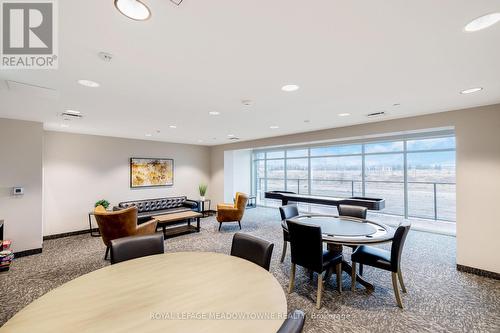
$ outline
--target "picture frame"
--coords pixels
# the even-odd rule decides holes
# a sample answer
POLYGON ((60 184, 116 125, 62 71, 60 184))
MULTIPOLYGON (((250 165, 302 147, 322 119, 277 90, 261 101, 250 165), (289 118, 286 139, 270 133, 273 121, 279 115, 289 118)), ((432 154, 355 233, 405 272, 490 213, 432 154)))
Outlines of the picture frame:
POLYGON ((129 162, 130 170, 130 188, 136 189, 139 188, 162 187, 169 187, 174 185, 174 160, 170 158, 147 158, 131 157, 129 162))

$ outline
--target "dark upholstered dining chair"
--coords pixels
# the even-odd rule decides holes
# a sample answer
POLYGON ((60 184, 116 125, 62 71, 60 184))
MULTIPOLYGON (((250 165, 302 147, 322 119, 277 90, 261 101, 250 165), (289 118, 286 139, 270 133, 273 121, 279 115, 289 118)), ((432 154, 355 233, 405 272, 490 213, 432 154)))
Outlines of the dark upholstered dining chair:
POLYGON ((303 311, 299 310, 296 310, 292 312, 292 313, 288 315, 288 317, 277 332, 278 333, 301 333, 303 330, 304 325, 305 321, 305 315, 303 311))
POLYGON ((281 223, 283 234, 283 246, 282 251, 281 262, 285 262, 284 261, 286 255, 287 245, 289 241, 289 238, 288 227, 285 220, 295 217, 299 215, 298 209, 296 205, 287 205, 279 207, 279 209, 281 217, 281 223))
MULTIPOLYGON (((359 222, 366 222, 367 214, 368 209, 364 207, 352 205, 348 205, 342 204, 338 206, 338 210, 339 216, 352 217, 363 220, 359 222)), ((363 266, 361 263, 359 266, 359 274, 363 276, 363 266)), ((352 248, 352 251, 356 250, 358 246, 356 245, 351 245, 350 248, 352 248)))
POLYGON ((398 287, 398 278, 403 293, 406 293, 406 288, 404 284, 400 265, 402 250, 408 233, 410 229, 410 225, 408 222, 404 222, 396 229, 392 243, 391 251, 386 250, 371 246, 359 246, 353 253, 351 257, 352 263, 352 290, 355 290, 356 277, 355 270, 356 263, 362 264, 378 268, 392 272, 392 282, 395 296, 397 303, 400 308, 403 308, 403 306, 398 287))
POLYGON ((231 251, 231 255, 250 261, 260 266, 269 271, 270 265, 274 244, 267 241, 258 237, 242 233, 236 233, 233 237, 231 251))
POLYGON ((115 264, 121 262, 146 256, 164 253, 164 239, 161 233, 151 234, 153 235, 132 236, 111 240, 111 264, 115 264))
POLYGON ((334 266, 336 267, 337 283, 339 292, 341 292, 341 276, 342 252, 323 251, 323 247, 321 227, 317 226, 294 222, 288 220, 287 222, 291 248, 291 260, 292 264, 291 271, 289 289, 289 293, 293 292, 294 286, 296 264, 318 274, 318 284, 316 305, 317 309, 321 309, 321 300, 323 289, 323 272, 326 271, 325 279, 328 281, 332 270, 334 266))
POLYGON ((367 208, 359 206, 351 205, 347 205, 341 204, 338 206, 338 210, 339 216, 345 216, 357 218, 365 220, 367 217, 367 208))

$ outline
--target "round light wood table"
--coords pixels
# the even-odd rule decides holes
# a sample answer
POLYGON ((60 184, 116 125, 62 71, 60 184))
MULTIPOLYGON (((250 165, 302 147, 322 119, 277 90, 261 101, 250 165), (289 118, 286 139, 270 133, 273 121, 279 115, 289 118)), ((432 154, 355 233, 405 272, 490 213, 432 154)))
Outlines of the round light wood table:
POLYGON ((33 302, 14 316, 1 328, 0 332, 52 332, 190 332, 253 332, 276 332, 286 317, 287 305, 284 292, 280 284, 268 271, 246 260, 222 254, 206 252, 180 252, 145 257, 109 266, 79 277, 51 291, 33 302))

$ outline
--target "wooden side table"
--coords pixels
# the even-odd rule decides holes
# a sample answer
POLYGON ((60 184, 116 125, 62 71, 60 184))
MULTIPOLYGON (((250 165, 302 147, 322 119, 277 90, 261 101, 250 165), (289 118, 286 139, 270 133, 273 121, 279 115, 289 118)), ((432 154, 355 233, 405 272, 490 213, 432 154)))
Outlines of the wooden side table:
POLYGON ((207 217, 211 216, 211 200, 209 199, 205 199, 207 200, 199 200, 197 201, 200 206, 199 212, 202 213, 203 216, 201 217, 207 217), (208 209, 206 209, 207 205, 208 202, 208 209))

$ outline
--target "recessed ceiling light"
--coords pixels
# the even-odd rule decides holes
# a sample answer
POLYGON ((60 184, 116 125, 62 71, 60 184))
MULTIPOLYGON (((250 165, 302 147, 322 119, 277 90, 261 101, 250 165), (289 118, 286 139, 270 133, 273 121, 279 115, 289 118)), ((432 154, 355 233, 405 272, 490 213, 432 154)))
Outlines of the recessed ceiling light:
POLYGON ((461 94, 469 94, 481 91, 482 90, 484 89, 480 87, 475 87, 477 88, 472 88, 461 91, 461 94))
POLYGON ((276 125, 272 125, 271 127, 270 125, 270 129, 277 129, 280 127, 276 125))
POLYGON ((114 4, 118 11, 127 17, 134 20, 141 21, 149 19, 151 15, 149 8, 145 4, 140 1, 136 0, 114 0, 114 4))
POLYGON ((341 113, 337 115, 341 117, 346 117, 352 115, 349 113, 341 113))
POLYGON ((149 133, 148 133, 144 135, 147 137, 151 137, 153 135, 149 133))
POLYGON ((500 21, 500 13, 496 12, 497 13, 491 13, 477 18, 473 20, 465 26, 464 31, 469 32, 474 32, 482 30, 487 28, 491 26, 500 21))
POLYGON ((178 128, 177 127, 176 125, 170 125, 169 128, 174 129, 178 128))
POLYGON ((209 115, 215 116, 220 115, 220 112, 216 111, 209 111, 209 113, 208 111, 209 115))
POLYGON ((289 92, 297 91, 299 88, 299 86, 298 85, 290 84, 288 85, 286 85, 281 88, 282 91, 289 92))
POLYGON ((81 112, 77 110, 73 110, 67 109, 69 110, 65 110, 65 113, 68 114, 72 114, 77 115, 81 114, 81 112))
POLYGON ((61 127, 63 128, 67 128, 70 126, 67 124, 63 124, 65 123, 61 124, 61 127))
POLYGON ((100 84, 94 81, 83 79, 77 81, 79 84, 88 87, 95 88, 100 86, 100 84))
POLYGON ((236 135, 232 134, 229 134, 226 136, 230 137, 234 137, 236 135))

